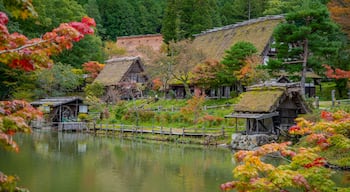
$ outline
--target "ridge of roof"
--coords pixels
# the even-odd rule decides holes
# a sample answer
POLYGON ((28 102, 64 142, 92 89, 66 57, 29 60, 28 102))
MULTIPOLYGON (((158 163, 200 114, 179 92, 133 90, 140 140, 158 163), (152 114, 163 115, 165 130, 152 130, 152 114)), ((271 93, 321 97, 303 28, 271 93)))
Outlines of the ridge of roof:
POLYGON ((218 27, 204 31, 198 34, 194 34, 193 36, 195 37, 204 35, 210 33, 225 30, 232 29, 247 25, 262 22, 268 20, 280 20, 284 18, 284 15, 268 15, 268 16, 256 18, 257 19, 253 19, 240 22, 234 24, 228 25, 222 27, 218 27))
POLYGON ((117 37, 117 39, 128 39, 133 38, 148 37, 155 37, 162 36, 162 34, 158 33, 156 34, 147 34, 137 35, 123 36, 117 37))
POLYGON ((119 57, 110 59, 105 61, 107 63, 117 62, 126 61, 131 61, 136 60, 141 58, 138 56, 133 56, 131 57, 119 57))

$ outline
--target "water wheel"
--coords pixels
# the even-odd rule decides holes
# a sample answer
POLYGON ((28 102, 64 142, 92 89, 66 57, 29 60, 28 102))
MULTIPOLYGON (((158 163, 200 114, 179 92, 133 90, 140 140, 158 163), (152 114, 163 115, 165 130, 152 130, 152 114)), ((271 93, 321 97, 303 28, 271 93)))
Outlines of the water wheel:
POLYGON ((68 106, 63 106, 62 105, 61 110, 60 109, 59 107, 55 109, 55 110, 51 119, 51 122, 59 122, 64 121, 69 119, 73 119, 75 117, 74 114, 73 110, 68 106), (61 111, 61 114, 60 116, 60 110, 61 111), (60 118, 61 117, 61 120, 60 118))

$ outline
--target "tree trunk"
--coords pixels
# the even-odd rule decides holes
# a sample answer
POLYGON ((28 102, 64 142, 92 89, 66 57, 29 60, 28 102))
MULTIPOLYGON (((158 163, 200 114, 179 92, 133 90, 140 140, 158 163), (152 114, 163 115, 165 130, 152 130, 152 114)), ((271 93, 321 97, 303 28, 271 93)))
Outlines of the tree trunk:
POLYGON ((307 68, 308 52, 308 39, 304 39, 304 51, 302 67, 301 80, 300 85, 301 83, 301 92, 304 97, 305 97, 305 90, 306 74, 307 68))

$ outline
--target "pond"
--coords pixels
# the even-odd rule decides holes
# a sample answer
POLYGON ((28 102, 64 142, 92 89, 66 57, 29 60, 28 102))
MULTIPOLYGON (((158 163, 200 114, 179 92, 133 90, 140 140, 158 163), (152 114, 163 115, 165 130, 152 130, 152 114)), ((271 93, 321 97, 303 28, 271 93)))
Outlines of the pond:
POLYGON ((103 192, 147 192, 212 192, 219 191, 219 185, 224 182, 232 180, 232 170, 234 166, 232 162, 231 150, 219 148, 210 148, 178 144, 173 144, 154 142, 147 142, 142 140, 105 137, 79 133, 45 132, 34 131, 31 135, 19 135, 14 138, 20 146, 20 153, 0 151, 0 170, 7 174, 14 174, 20 177, 20 184, 33 192, 103 192))

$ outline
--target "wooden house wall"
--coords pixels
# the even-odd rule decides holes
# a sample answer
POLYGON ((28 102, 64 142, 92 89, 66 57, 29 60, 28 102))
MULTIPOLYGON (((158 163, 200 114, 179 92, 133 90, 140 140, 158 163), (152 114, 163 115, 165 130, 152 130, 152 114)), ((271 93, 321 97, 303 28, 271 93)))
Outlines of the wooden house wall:
POLYGON ((292 99, 288 98, 281 104, 280 104, 277 110, 279 112, 280 120, 280 124, 283 126, 293 125, 294 124, 294 120, 298 115, 298 106, 294 103, 292 99))
POLYGON ((78 116, 79 110, 79 104, 82 104, 82 102, 78 102, 74 101, 69 103, 57 106, 52 108, 49 114, 50 121, 55 122, 60 122, 70 120, 76 120, 78 116), (66 114, 63 114, 64 112, 68 107, 70 112, 68 115, 70 116, 66 117, 64 115, 66 114), (61 111, 60 109, 61 107, 61 111))
POLYGON ((128 72, 125 76, 126 78, 125 77, 124 81, 127 81, 139 83, 145 83, 147 80, 146 76, 143 73, 142 75, 143 71, 140 67, 140 64, 137 62, 132 64, 129 71, 128 72))

